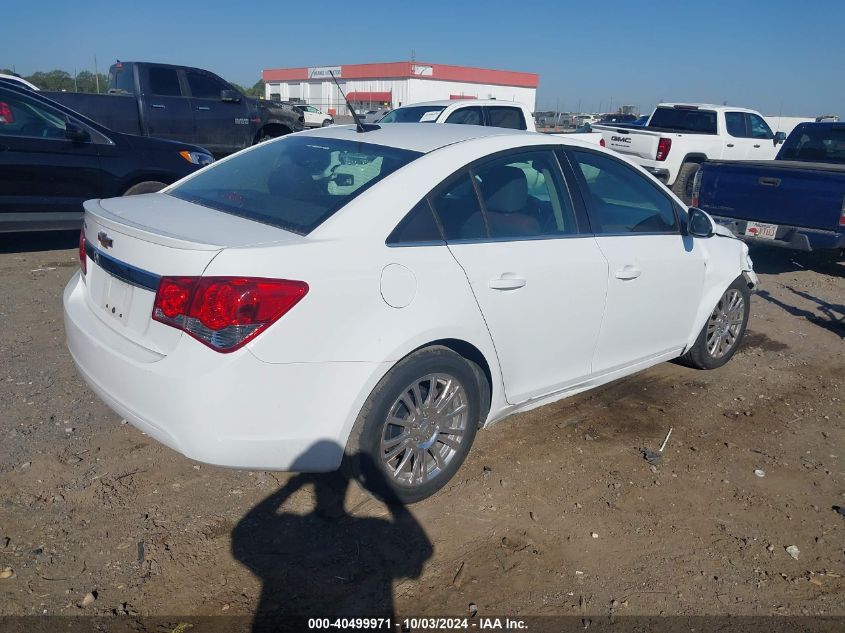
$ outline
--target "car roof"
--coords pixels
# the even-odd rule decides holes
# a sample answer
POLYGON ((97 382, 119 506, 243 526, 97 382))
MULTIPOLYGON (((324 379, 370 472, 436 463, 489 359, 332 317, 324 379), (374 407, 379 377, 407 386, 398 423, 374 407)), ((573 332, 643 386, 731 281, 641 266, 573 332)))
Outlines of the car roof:
POLYGON ((538 133, 502 128, 457 124, 402 123, 400 124, 379 124, 380 128, 361 133, 357 132, 355 125, 332 126, 300 132, 296 135, 357 141, 425 153, 453 144, 490 137, 512 137, 526 139, 526 145, 538 144, 538 140, 547 142, 551 144, 568 143, 590 147, 590 144, 573 139, 538 133))
POLYGON ((703 109, 719 111, 742 112, 747 112, 756 113, 755 111, 747 108, 731 106, 703 103, 691 103, 669 102, 664 103, 659 103, 657 107, 674 107, 678 106, 683 107, 696 107, 700 109, 703 109))

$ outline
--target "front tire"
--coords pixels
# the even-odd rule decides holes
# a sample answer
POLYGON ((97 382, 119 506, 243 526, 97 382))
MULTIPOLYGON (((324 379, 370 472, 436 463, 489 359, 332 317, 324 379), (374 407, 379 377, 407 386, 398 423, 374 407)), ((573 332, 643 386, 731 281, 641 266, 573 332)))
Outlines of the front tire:
POLYGON ((486 380, 479 367, 446 347, 433 346, 415 352, 398 363, 378 384, 361 410, 348 441, 343 467, 349 476, 357 480, 369 491, 385 501, 404 504, 417 502, 436 493, 454 476, 469 452, 482 416, 486 380))
POLYGON ((137 195, 157 192, 167 186, 166 183, 155 181, 143 181, 145 182, 138 183, 129 188, 123 195, 126 196, 137 195))
POLYGON ((750 291, 744 278, 740 276, 725 290, 701 331, 693 346, 681 357, 681 361, 692 367, 700 369, 715 369, 724 365, 729 361, 741 344, 748 322, 750 311, 750 291))

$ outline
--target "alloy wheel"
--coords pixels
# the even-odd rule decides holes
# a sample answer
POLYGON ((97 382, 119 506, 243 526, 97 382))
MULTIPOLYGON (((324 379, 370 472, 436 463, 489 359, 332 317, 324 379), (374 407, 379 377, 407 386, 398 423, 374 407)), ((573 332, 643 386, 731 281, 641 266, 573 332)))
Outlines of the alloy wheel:
POLYGON ((745 313, 745 300, 741 292, 734 288, 729 288, 723 295, 711 314, 707 325, 706 338, 707 352, 714 358, 721 358, 731 351, 738 342, 744 321, 745 313))

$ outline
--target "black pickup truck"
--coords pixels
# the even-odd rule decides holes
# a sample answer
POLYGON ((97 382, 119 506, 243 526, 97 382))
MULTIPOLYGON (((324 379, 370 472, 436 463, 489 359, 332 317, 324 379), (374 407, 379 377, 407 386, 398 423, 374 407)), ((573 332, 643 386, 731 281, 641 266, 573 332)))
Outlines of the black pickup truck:
POLYGON ((234 152, 267 139, 304 129, 303 113, 289 104, 248 98, 218 76, 206 70, 183 66, 141 62, 118 62, 110 67, 108 94, 45 92, 45 96, 65 105, 112 130, 124 133, 162 138, 200 145, 218 156, 234 152))

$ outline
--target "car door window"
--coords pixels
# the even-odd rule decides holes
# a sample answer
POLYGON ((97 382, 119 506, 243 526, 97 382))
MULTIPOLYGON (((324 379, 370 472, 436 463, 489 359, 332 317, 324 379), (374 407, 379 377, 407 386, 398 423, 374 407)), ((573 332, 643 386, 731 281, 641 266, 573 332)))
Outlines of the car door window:
POLYGON ((65 139, 66 118, 60 113, 28 99, 23 98, 11 92, 0 91, 0 135, 54 139, 65 139))
POLYGON ((181 96, 181 90, 176 69, 154 66, 149 68, 149 84, 151 93, 160 96, 181 96))
POLYGON ((442 242, 443 238, 432 209, 427 199, 422 199, 405 217, 387 239, 386 244, 391 245, 414 244, 436 242, 442 242))
POLYGON ((192 97, 203 99, 211 99, 220 100, 221 96, 221 91, 229 89, 227 85, 214 78, 201 73, 191 72, 186 73, 192 97))
POLYGON ((521 130, 526 130, 527 128, 521 108, 495 106, 487 108, 490 121, 490 126, 521 130))
POLYGON ((439 192, 433 194, 430 199, 444 232, 445 239, 450 240, 473 239, 485 239, 487 235, 486 225, 476 193, 474 185, 468 172, 464 172, 450 180, 439 192))
POLYGON ((748 113, 748 125, 751 137, 757 139, 765 139, 770 140, 774 138, 774 136, 768 124, 759 116, 752 113, 748 113))
POLYGON ((597 153, 573 150, 572 154, 583 176, 584 191, 593 230, 596 234, 663 233, 679 233, 679 227, 672 200, 653 183, 633 168, 618 160, 597 153))
POLYGON ((473 171, 482 200, 490 237, 495 239, 506 238, 557 236, 573 234, 577 231, 572 203, 561 177, 556 159, 552 151, 539 151, 507 156, 483 165, 473 171))
POLYGON ((738 138, 743 138, 747 137, 746 128, 746 122, 744 113, 738 112, 726 112, 725 116, 727 131, 729 135, 738 138))
POLYGON ((480 125, 484 125, 483 116, 481 108, 473 106, 475 107, 469 107, 461 108, 449 115, 445 122, 453 124, 480 125))

